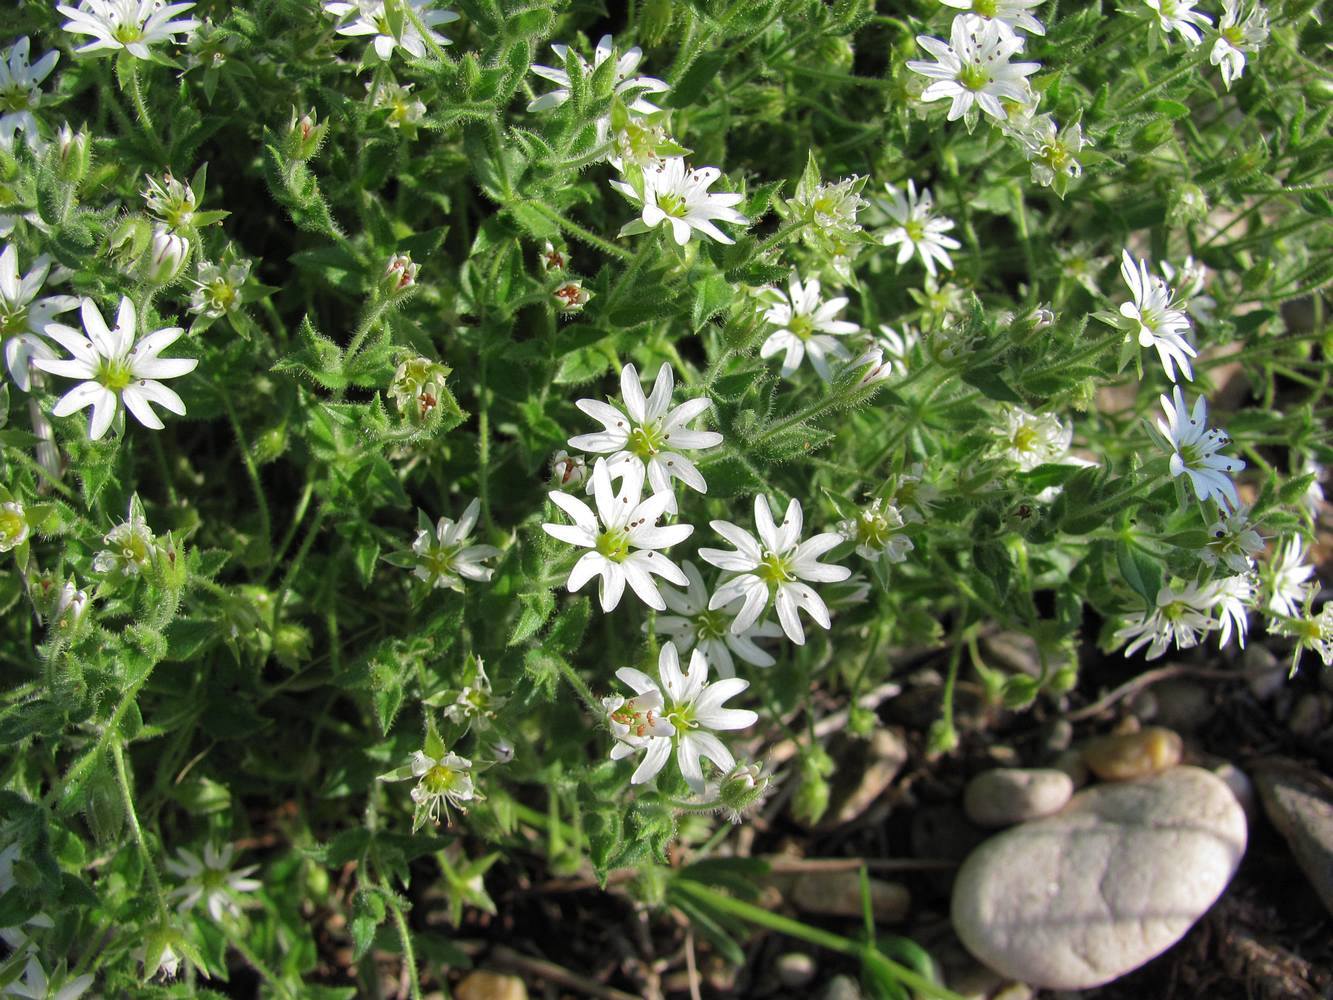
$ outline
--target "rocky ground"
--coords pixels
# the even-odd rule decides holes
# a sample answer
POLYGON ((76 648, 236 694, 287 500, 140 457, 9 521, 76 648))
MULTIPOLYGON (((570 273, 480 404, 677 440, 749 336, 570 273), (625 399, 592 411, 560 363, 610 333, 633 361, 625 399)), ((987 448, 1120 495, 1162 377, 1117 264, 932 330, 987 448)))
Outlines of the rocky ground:
MULTIPOLYGON (((1043 1000, 1075 996, 1103 1000, 1310 1000, 1333 997, 1333 781, 1333 674, 1311 659, 1293 680, 1277 654, 1256 642, 1239 658, 1198 651, 1189 659, 1144 665, 1091 655, 1078 689, 1064 703, 1017 714, 981 707, 977 689, 960 686, 961 747, 946 757, 926 754, 923 735, 938 706, 941 678, 929 655, 902 677, 900 691, 879 691, 882 728, 870 742, 847 738, 835 713, 822 728, 843 777, 825 820, 811 830, 792 819, 788 794, 780 791, 732 842, 731 851, 770 860, 762 904, 818 927, 854 937, 860 925, 859 866, 868 865, 879 931, 915 940, 940 961, 947 985, 971 1000, 1043 1000)), ((468 912, 456 938, 481 974, 456 973, 450 987, 461 1000, 508 1000, 525 996, 790 997, 854 1000, 862 994, 853 962, 770 932, 741 932, 744 964, 731 966, 703 934, 696 936, 671 914, 652 914, 634 901, 629 872, 614 877, 605 893, 589 877, 551 878, 534 855, 527 873, 494 869, 487 881, 499 915, 468 912)), ((985 647, 1022 669, 1023 643, 998 634, 985 647)))

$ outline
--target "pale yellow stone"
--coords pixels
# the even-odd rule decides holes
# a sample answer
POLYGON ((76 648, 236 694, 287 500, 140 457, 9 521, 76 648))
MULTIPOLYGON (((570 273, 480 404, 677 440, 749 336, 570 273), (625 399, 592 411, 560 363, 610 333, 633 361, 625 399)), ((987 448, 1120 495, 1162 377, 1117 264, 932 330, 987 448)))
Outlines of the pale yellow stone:
POLYGON ((1182 738, 1174 731, 1160 727, 1147 727, 1137 732, 1099 737, 1088 742, 1082 749, 1083 759, 1093 773, 1103 781, 1124 781, 1146 777, 1163 772, 1180 763, 1183 750, 1182 738))

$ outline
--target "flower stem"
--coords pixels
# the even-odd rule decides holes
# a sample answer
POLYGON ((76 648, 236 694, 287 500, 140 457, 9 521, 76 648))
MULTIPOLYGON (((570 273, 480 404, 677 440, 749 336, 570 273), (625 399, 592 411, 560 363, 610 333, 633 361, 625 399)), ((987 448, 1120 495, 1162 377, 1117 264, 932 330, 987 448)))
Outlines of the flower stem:
POLYGON ((229 944, 239 953, 252 968, 282 996, 289 997, 293 995, 291 991, 282 980, 255 952, 236 929, 228 925, 222 928, 229 944))
POLYGON ((218 394, 222 401, 238 443, 243 463, 252 487, 261 524, 261 531, 271 560, 273 555, 272 546, 272 529, 270 515, 264 489, 246 437, 242 428, 233 403, 223 381, 219 380, 214 384, 218 394))
POLYGON ((384 895, 385 901, 392 914, 403 951, 403 961, 405 973, 409 978, 409 989, 412 1000, 421 1000, 422 995, 410 930, 400 907, 391 892, 386 891, 384 895))
POLYGON ((555 223, 575 237, 611 256, 627 261, 632 259, 633 254, 624 248, 615 245, 567 218, 562 214, 539 201, 529 199, 523 202, 551 221, 555 223))
POLYGON ((168 906, 154 860, 148 850, 134 806, 133 797, 129 784, 121 741, 117 738, 111 742, 110 748, 115 765, 117 780, 126 814, 134 839, 136 847, 152 887, 160 918, 165 923, 168 917, 168 906))
POLYGON ((144 96, 138 70, 138 59, 129 58, 124 73, 136 114, 147 137, 157 152, 165 154, 165 148, 154 127, 144 96))

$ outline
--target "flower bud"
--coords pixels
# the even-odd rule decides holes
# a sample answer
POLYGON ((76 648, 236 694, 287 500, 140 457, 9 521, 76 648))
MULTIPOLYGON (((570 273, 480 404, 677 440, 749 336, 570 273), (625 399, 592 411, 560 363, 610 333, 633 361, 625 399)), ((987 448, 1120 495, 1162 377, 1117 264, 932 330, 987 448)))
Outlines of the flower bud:
POLYGON ((389 258, 380 282, 380 289, 386 297, 395 298, 408 293, 415 285, 420 266, 412 261, 409 253, 399 253, 389 258))
POLYGON ((553 484, 561 490, 577 488, 586 482, 588 475, 587 463, 583 455, 571 455, 562 449, 557 451, 551 459, 551 472, 553 484))
POLYGON ((175 230, 192 224, 196 207, 196 198, 193 189, 168 173, 160 181, 150 176, 146 177, 146 187, 142 193, 147 210, 168 229, 175 230))
POLYGON ((46 616, 53 627, 66 631, 75 631, 83 621, 89 609, 90 599, 87 591, 77 588, 72 578, 53 594, 46 616))
POLYGON ((436 407, 445 385, 445 380, 452 370, 448 366, 424 357, 413 357, 400 362, 387 392, 399 411, 415 421, 424 421, 436 407))
POLYGON ((288 158, 303 161, 309 161, 317 155, 327 135, 328 122, 319 123, 317 112, 313 109, 301 114, 293 107, 286 134, 282 144, 282 151, 288 158))
POLYGON ((155 285, 167 285, 176 279, 184 269, 190 253, 190 245, 187 239, 160 226, 154 232, 146 270, 147 281, 155 285))
POLYGON ((739 822, 741 818, 759 805, 767 793, 770 783, 770 778, 762 773, 760 764, 737 765, 723 780, 719 790, 719 799, 728 817, 734 822, 739 822))
POLYGON ((1168 218, 1172 225, 1181 226, 1203 220, 1208 212, 1208 205, 1205 194, 1197 184, 1185 183, 1171 191, 1168 218))
POLYGON ((556 248, 550 241, 546 241, 543 246, 538 258, 541 269, 547 273, 561 274, 568 268, 568 257, 564 250, 556 248))
POLYGON ((57 132, 57 140, 55 145, 56 157, 55 163, 57 175, 65 182, 77 185, 85 178, 90 167, 91 157, 91 144, 89 134, 81 128, 76 134, 66 122, 57 132))

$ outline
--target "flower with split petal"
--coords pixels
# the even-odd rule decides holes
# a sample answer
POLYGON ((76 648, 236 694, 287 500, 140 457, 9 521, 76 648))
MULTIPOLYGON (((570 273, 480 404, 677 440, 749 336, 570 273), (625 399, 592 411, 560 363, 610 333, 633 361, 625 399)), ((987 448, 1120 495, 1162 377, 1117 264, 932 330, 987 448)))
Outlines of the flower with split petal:
POLYGON ((683 157, 671 157, 642 169, 642 191, 624 181, 610 180, 611 186, 641 207, 641 216, 622 227, 619 236, 646 233, 666 222, 670 226, 674 242, 684 247, 696 231, 720 243, 731 244, 735 241, 716 226, 714 219, 747 226, 750 222, 733 207, 744 199, 741 193, 709 192, 708 188, 720 178, 721 171, 713 166, 689 170, 683 157))
MULTIPOLYGON (((616 58, 614 73, 614 91, 617 97, 625 101, 627 110, 635 115, 650 115, 658 113, 662 110, 646 99, 645 95, 665 93, 670 89, 668 84, 657 78, 635 75, 644 54, 636 45, 616 58)), ((562 106, 571 96, 571 81, 565 68, 565 62, 570 53, 568 46, 561 44, 552 44, 551 49, 556 54, 559 65, 552 67, 533 63, 531 70, 535 75, 557 84, 557 88, 530 101, 526 109, 531 112, 539 112, 562 106)), ((581 54, 573 53, 574 58, 585 78, 613 56, 614 50, 612 36, 606 33, 597 42, 591 67, 581 54)), ((610 125, 609 114, 599 121, 599 137, 603 142, 610 125)))
POLYGON ((1123 653, 1127 657, 1148 644, 1147 659, 1155 659, 1161 656, 1172 641, 1178 650, 1196 646, 1201 636, 1216 626, 1212 616, 1212 608, 1216 602, 1214 594, 1192 582, 1179 591, 1166 584, 1160 588, 1156 598, 1155 607, 1144 613, 1139 621, 1126 625, 1115 633, 1114 640, 1118 643, 1132 640, 1123 653))
POLYGON ((598 514, 577 498, 558 491, 548 493, 550 500, 573 519, 574 524, 543 523, 543 531, 560 540, 589 550, 573 566, 565 586, 574 593, 594 577, 600 577, 599 598, 603 612, 610 612, 618 605, 627 583, 638 597, 657 611, 667 607, 652 578, 654 574, 684 587, 689 581, 677 566, 660 551, 686 539, 694 531, 692 524, 657 525, 672 498, 671 493, 657 493, 641 501, 644 473, 642 465, 625 465, 619 493, 615 493, 607 461, 598 457, 590 480, 598 514))
POLYGON ((743 598, 744 604, 731 625, 731 631, 739 635, 755 622, 771 600, 784 631, 794 643, 803 644, 806 638, 797 612, 802 609, 824 629, 831 627, 827 607, 819 595, 803 581, 829 583, 844 581, 852 574, 848 568, 819 562, 817 558, 844 540, 837 532, 820 533, 801 543, 803 516, 800 500, 791 499, 781 525, 775 525, 766 496, 756 495, 753 509, 759 538, 727 521, 712 520, 712 528, 735 547, 735 551, 700 548, 699 557, 719 568, 737 574, 717 589, 708 605, 713 611, 743 598))
POLYGON ((1159 26, 1168 42, 1170 32, 1177 32, 1189 48, 1194 48, 1202 42, 1202 35, 1199 29, 1210 27, 1213 21, 1209 16, 1193 9, 1196 0, 1144 0, 1147 6, 1156 14, 1159 26))
POLYGON ((1145 261, 1135 259, 1127 249, 1122 251, 1121 273, 1135 300, 1120 305, 1120 314, 1130 321, 1131 333, 1136 334, 1141 347, 1155 347, 1168 378, 1173 382, 1177 381, 1175 368, 1179 367, 1187 380, 1192 380, 1193 374, 1189 359, 1196 356, 1196 351, 1184 336, 1191 324, 1184 312, 1174 307, 1175 297, 1163 279, 1149 272, 1145 261))
POLYGON ((1248 626, 1248 610, 1254 603, 1256 593, 1254 580, 1250 574, 1238 574, 1215 581, 1203 588, 1203 592, 1212 598, 1214 611, 1218 616, 1220 631, 1218 642, 1220 648, 1227 647, 1234 633, 1240 648, 1244 649, 1248 626))
MULTIPOLYGON (((426 38, 404 11, 398 10, 397 23, 390 19, 385 0, 329 0, 323 4, 324 11, 338 19, 336 33, 348 37, 372 37, 371 45, 366 50, 366 60, 388 62, 396 49, 400 48, 414 58, 423 58, 427 52, 426 38)), ((425 35, 441 47, 451 44, 450 39, 432 30, 436 26, 458 20, 459 15, 452 11, 432 8, 433 0, 397 0, 399 4, 406 3, 425 29, 425 35)))
POLYGON ((1260 571, 1264 591, 1267 597, 1265 605, 1270 614, 1294 617, 1315 591, 1317 583, 1310 582, 1310 577, 1314 575, 1314 567, 1306 562, 1307 551, 1304 541, 1298 536, 1290 536, 1274 553, 1270 561, 1260 571))
POLYGON ((76 1000, 84 994, 94 982, 94 975, 85 974, 66 981, 62 979, 52 982, 48 977, 37 955, 33 954, 28 957, 22 980, 11 982, 5 989, 4 996, 27 998, 31 1000, 76 1000))
POLYGON ((727 678, 735 676, 734 658, 757 667, 771 667, 776 661, 754 641, 782 636, 782 630, 772 622, 754 623, 739 633, 732 633, 730 626, 735 611, 725 608, 712 611, 708 608, 710 596, 699 570, 690 560, 684 560, 682 566, 690 584, 684 592, 663 585, 661 589, 670 614, 656 616, 653 623, 653 632, 671 638, 682 652, 687 652, 696 645, 721 676, 727 678))
POLYGON ((1269 13, 1262 4, 1257 4, 1242 18, 1240 0, 1223 0, 1223 14, 1218 26, 1218 36, 1210 50, 1210 64, 1219 66, 1226 90, 1243 74, 1246 62, 1246 54, 1257 53, 1269 37, 1269 13))
POLYGON ((1024 49, 1024 40, 1002 21, 982 18, 970 13, 956 16, 953 20, 949 42, 923 35, 917 36, 917 43, 938 61, 934 63, 914 60, 906 63, 908 69, 934 80, 921 94, 921 100, 927 103, 944 99, 952 100, 946 120, 954 121, 968 114, 968 123, 975 121, 976 107, 993 119, 1004 122, 1008 116, 1001 100, 1025 103, 1030 89, 1025 78, 1041 68, 1036 62, 1010 63, 1009 59, 1024 49))
POLYGON ((435 588, 443 587, 462 593, 464 579, 485 582, 491 579, 494 569, 483 565, 483 561, 500 555, 502 550, 490 545, 469 545, 471 535, 480 511, 480 500, 474 498, 466 508, 461 518, 456 522, 447 517, 440 517, 432 533, 427 520, 420 528, 411 548, 414 561, 413 574, 435 588))
POLYGON ((262 882, 248 877, 259 865, 250 865, 232 872, 231 865, 235 850, 233 844, 226 844, 220 849, 211 842, 205 844, 201 855, 183 847, 177 849, 178 858, 164 861, 168 871, 184 881, 167 895, 170 900, 179 899, 178 912, 185 915, 202 899, 211 918, 220 923, 224 914, 234 918, 241 916, 241 903, 238 896, 262 889, 262 882))
POLYGON ((918 196, 913 179, 908 179, 905 197, 902 190, 889 183, 884 184, 888 200, 876 198, 873 202, 891 217, 892 224, 877 234, 880 243, 887 247, 898 246, 897 264, 906 264, 914 254, 919 256, 924 267, 932 277, 936 275, 936 264, 948 270, 952 270, 952 261, 947 250, 958 249, 961 245, 957 240, 944 234, 956 225, 951 219, 934 214, 931 190, 923 188, 918 196))
POLYGON ((30 148, 36 149, 39 141, 37 120, 33 113, 42 101, 41 84, 51 72, 60 55, 54 50, 47 53, 35 63, 29 64, 30 40, 24 35, 7 50, 0 54, 0 149, 12 150, 17 132, 22 131, 30 148))
MULTIPOLYGON (((856 324, 835 318, 849 302, 848 297, 836 297, 824 302, 820 301, 821 283, 814 277, 803 283, 795 269, 790 275, 787 297, 781 298, 764 313, 764 319, 778 328, 766 338, 760 350, 760 357, 767 358, 785 351, 781 372, 784 377, 792 376, 806 355, 822 380, 829 381, 832 377, 827 359, 829 355, 842 359, 850 358, 848 351, 834 338, 856 332, 859 328, 856 324)), ((775 288, 771 294, 782 296, 775 288)))
POLYGON ((723 708, 724 703, 750 686, 746 679, 728 678, 708 684, 708 660, 699 648, 692 652, 688 671, 682 674, 677 647, 669 641, 660 649, 658 667, 660 686, 644 673, 627 667, 617 671, 617 676, 637 693, 628 703, 618 698, 604 700, 617 745, 611 750, 612 759, 619 759, 643 749, 647 752, 630 780, 634 785, 648 781, 662 769, 673 745, 682 774, 696 795, 706 789, 701 763, 706 757, 724 774, 731 772, 736 762, 727 747, 711 731, 741 730, 754 724, 758 717, 754 711, 723 708))
POLYGON ((986 20, 994 19, 1017 31, 1026 31, 1036 35, 1044 35, 1045 31, 1040 21, 1036 19, 1030 11, 1042 4, 1045 0, 939 0, 946 6, 971 13, 986 20))
POLYGON ((152 59, 150 46, 160 43, 177 41, 176 35, 188 35, 200 25, 194 18, 174 20, 175 16, 194 8, 194 2, 166 3, 161 0, 80 0, 78 6, 57 5, 56 9, 70 19, 61 27, 68 32, 91 36, 93 40, 78 47, 75 52, 80 54, 105 50, 124 50, 137 59, 152 59))
POLYGON ((705 396, 691 399, 671 408, 675 377, 669 364, 663 363, 659 369, 651 394, 645 398, 636 367, 628 363, 621 371, 622 409, 608 402, 586 398, 578 400, 575 406, 604 426, 601 431, 576 436, 567 441, 570 447, 589 453, 609 455, 607 466, 612 480, 620 478, 633 466, 646 475, 654 494, 666 494, 670 499, 664 511, 674 514, 677 510, 672 480, 677 479, 698 493, 707 494, 706 481, 692 460, 682 453, 701 451, 721 445, 723 438, 718 432, 689 429, 687 425, 712 405, 705 396))
POLYGON ((35 359, 55 360, 57 356, 42 337, 55 316, 74 308, 80 303, 78 297, 65 295, 37 297, 50 269, 51 261, 47 256, 38 257, 26 275, 19 277, 17 251, 11 243, 0 254, 0 336, 7 368, 16 386, 26 392, 31 385, 31 368, 35 359))
POLYGON ((197 359, 159 358, 160 352, 177 340, 184 331, 178 327, 160 329, 136 340, 137 316, 132 300, 122 296, 115 328, 108 328, 92 298, 83 298, 81 315, 86 336, 63 324, 49 323, 44 331, 74 356, 70 360, 34 359, 33 363, 38 369, 64 377, 83 380, 57 402, 51 413, 59 418, 89 406, 93 408, 88 435, 93 441, 102 438, 111 425, 121 403, 146 427, 160 430, 164 425, 149 404, 157 404, 181 416, 187 411, 181 398, 158 379, 181 377, 197 368, 197 359))
POLYGON ((1228 473, 1245 469, 1244 460, 1219 454, 1231 441, 1224 431, 1207 427, 1207 401, 1202 395, 1198 397, 1191 412, 1187 410, 1180 388, 1174 387, 1171 399, 1164 395, 1158 397, 1167 421, 1157 420, 1156 424, 1171 452, 1170 471, 1173 478, 1186 473, 1199 500, 1215 499, 1222 508, 1234 510, 1239 506, 1239 497, 1228 473))

